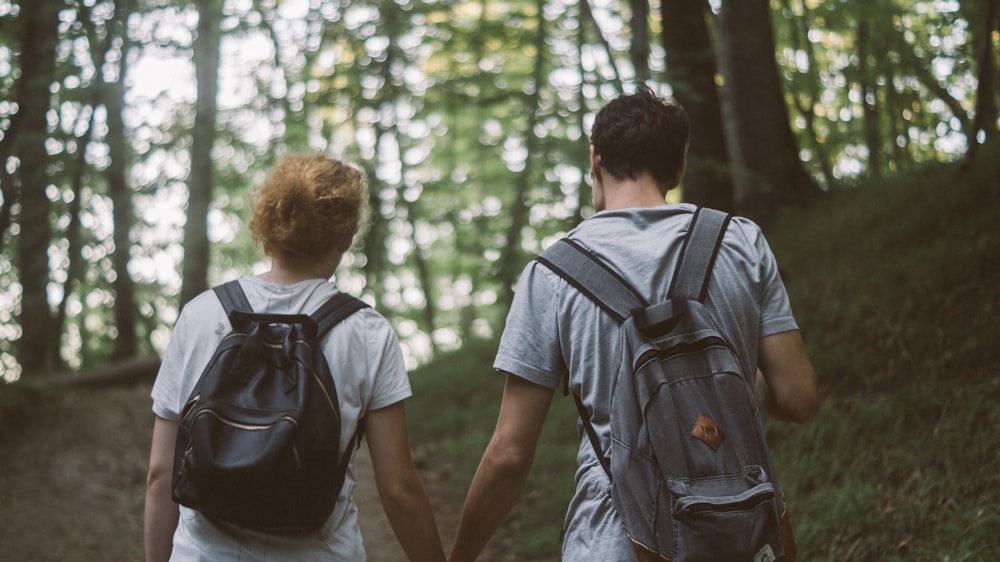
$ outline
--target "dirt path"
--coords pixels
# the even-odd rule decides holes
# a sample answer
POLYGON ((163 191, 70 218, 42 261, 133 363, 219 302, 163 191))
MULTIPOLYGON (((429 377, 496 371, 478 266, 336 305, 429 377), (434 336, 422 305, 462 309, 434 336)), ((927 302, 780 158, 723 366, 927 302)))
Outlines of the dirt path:
MULTIPOLYGON (((15 436, 0 443, 0 560, 13 562, 50 561, 142 561, 142 515, 152 416, 150 411, 149 382, 128 385, 74 390, 45 401, 41 411, 15 436)), ((374 484, 366 446, 361 448, 356 458, 357 496, 368 557, 371 562, 392 562, 406 560, 381 510, 374 484)), ((420 473, 434 504, 436 518, 447 546, 453 535, 460 507, 456 493, 446 490, 439 476, 422 469, 420 473)), ((502 562, 511 558, 494 552, 483 554, 483 562, 502 562)))

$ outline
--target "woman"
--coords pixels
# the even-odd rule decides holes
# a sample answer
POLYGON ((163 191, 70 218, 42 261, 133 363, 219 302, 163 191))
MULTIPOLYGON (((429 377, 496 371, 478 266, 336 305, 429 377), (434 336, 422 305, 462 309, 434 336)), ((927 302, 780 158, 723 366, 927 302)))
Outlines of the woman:
MULTIPOLYGON (((171 491, 174 449, 181 408, 223 335, 231 328, 218 298, 210 290, 190 301, 181 312, 152 392, 154 423, 145 506, 145 545, 147 560, 297 560, 366 560, 353 493, 355 478, 349 467, 333 513, 318 533, 304 537, 268 535, 213 522, 196 511, 172 502, 171 491)), ((239 281, 255 311, 282 314, 310 314, 338 290, 330 280, 357 232, 367 198, 363 173, 339 161, 317 155, 289 157, 253 192, 250 227, 254 240, 273 261, 268 272, 244 278, 239 281)), ((398 342, 387 320, 370 308, 362 309, 332 329, 322 341, 340 398, 342 432, 341 443, 348 443, 362 419, 379 492, 388 521, 410 560, 444 561, 445 557, 427 496, 416 473, 409 447, 403 400, 412 395, 398 342)))

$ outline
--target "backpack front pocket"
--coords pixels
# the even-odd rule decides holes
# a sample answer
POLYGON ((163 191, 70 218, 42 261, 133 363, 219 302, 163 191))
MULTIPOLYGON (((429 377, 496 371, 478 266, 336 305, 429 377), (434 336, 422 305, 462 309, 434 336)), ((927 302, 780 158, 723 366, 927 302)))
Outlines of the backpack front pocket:
POLYGON ((759 466, 748 466, 741 473, 701 478, 673 478, 668 481, 671 497, 671 510, 676 523, 674 528, 676 562, 711 562, 721 560, 748 561, 774 561, 781 554, 779 529, 774 487, 759 466))

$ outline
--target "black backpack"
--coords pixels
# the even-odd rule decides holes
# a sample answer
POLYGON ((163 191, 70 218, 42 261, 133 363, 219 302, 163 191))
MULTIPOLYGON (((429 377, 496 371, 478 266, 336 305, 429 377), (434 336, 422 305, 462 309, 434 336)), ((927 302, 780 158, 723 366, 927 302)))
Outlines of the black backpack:
POLYGON ((743 365, 704 303, 712 268, 731 217, 723 212, 700 208, 694 213, 666 301, 651 305, 606 264, 570 238, 553 244, 537 259, 601 307, 621 324, 622 363, 612 382, 610 407, 611 451, 603 452, 587 411, 577 395, 573 394, 586 432, 611 482, 611 498, 640 560, 683 562, 766 562, 794 560, 795 551, 774 469, 754 393, 755 370, 743 365))
POLYGON ((214 289, 228 316, 232 329, 218 345, 182 410, 175 449, 172 499, 213 519, 270 534, 302 535, 318 530, 333 511, 353 449, 360 438, 360 428, 345 448, 340 446, 341 422, 338 395, 320 341, 336 324, 367 305, 354 297, 339 292, 312 314, 254 314, 238 281, 232 281, 214 289))

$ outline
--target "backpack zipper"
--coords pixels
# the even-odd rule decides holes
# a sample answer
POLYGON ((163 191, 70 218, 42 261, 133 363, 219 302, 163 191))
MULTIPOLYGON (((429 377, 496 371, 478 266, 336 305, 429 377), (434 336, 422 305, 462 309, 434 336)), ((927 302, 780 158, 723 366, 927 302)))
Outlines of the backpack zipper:
POLYGON ((730 349, 722 338, 716 336, 712 336, 692 343, 688 343, 672 346, 666 349, 660 349, 654 348, 646 351, 641 354, 636 362, 636 366, 633 371, 638 371, 644 368, 649 363, 655 360, 665 360, 700 352, 713 348, 717 348, 730 349))
MULTIPOLYGON (((331 395, 327 391, 326 387, 321 379, 317 370, 313 366, 310 370, 314 380, 321 390, 330 408, 336 411, 338 410, 331 395)), ((302 339, 294 341, 295 345, 301 344, 305 346, 311 355, 313 352, 312 348, 308 341, 302 339)), ((331 372, 331 378, 332 376, 332 370, 331 372)))
POLYGON ((196 414, 196 418, 204 414, 210 414, 223 423, 231 427, 244 430, 253 431, 265 430, 273 426, 282 421, 287 421, 292 423, 295 427, 299 427, 296 419, 288 415, 282 416, 274 422, 266 424, 246 424, 230 420, 224 417, 214 409, 203 409, 196 414))
POLYGON ((767 488, 759 491, 735 503, 723 504, 719 504, 708 501, 700 502, 691 502, 691 504, 681 509, 681 514, 688 514, 692 515, 700 513, 713 512, 723 512, 742 511, 756 506, 762 504, 764 500, 769 501, 773 498, 774 494, 773 488, 767 488))

